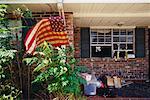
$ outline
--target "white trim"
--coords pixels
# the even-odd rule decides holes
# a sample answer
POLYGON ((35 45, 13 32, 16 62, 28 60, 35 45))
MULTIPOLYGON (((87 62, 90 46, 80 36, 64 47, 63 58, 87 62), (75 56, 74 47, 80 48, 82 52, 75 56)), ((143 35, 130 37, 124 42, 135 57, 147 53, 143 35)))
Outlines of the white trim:
POLYGON ((75 18, 76 16, 77 18, 80 17, 124 17, 122 18, 127 17, 132 17, 130 18, 139 17, 150 17, 150 13, 75 13, 73 14, 75 18))
MULTIPOLYGON (((150 3, 150 0, 65 0, 62 2, 67 3, 150 3)), ((20 2, 20 4, 23 3, 32 3, 30 4, 35 3, 44 3, 42 4, 47 3, 57 3, 57 0, 0 0, 1 5, 2 3, 5 4, 3 3, 8 4, 17 4, 15 3, 19 4, 20 2)))
POLYGON ((64 3, 150 3, 150 0, 64 0, 64 3))
POLYGON ((116 29, 132 29, 137 27, 135 26, 119 26, 121 27, 117 26, 90 26, 91 29, 113 29, 111 28, 116 29))

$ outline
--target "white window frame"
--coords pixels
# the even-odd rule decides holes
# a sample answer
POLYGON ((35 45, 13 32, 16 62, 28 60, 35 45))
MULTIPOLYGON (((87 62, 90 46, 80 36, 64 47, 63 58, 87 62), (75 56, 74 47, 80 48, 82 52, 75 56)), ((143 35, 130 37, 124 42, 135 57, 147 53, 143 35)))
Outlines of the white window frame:
MULTIPOLYGON (((112 56, 111 54, 112 59, 114 56, 114 52, 116 51, 120 51, 118 52, 123 51, 133 51, 134 55, 135 53, 135 28, 97 28, 99 29, 95 28, 97 29, 91 28, 93 29, 90 28, 90 58, 92 58, 92 48, 91 47, 94 46, 111 46, 112 56), (103 29, 107 29, 105 30, 109 29, 111 32, 111 43, 109 44, 105 44, 105 42, 104 40, 104 44, 97 44, 99 43, 95 44, 92 44, 92 38, 91 34, 92 30, 101 30, 103 29), (115 35, 115 36, 119 36, 120 39, 120 30, 125 30, 126 32, 126 34, 127 34, 127 30, 132 30, 133 31, 133 35, 127 35, 122 35, 123 38, 123 36, 126 37, 126 41, 124 42, 119 42, 121 41, 117 42, 114 42, 113 40, 114 36, 113 33, 114 31, 112 30, 117 29, 119 30, 119 35, 115 35), (126 48, 127 48, 127 44, 133 44, 133 49, 132 50, 130 49, 122 50, 119 48, 118 50, 114 50, 114 46, 113 45, 117 43, 118 44, 124 44, 122 43, 126 44, 126 48), (133 41, 131 42, 127 42, 127 37, 133 37, 133 41)), ((101 58, 106 58, 104 57, 103 57, 101 58)))

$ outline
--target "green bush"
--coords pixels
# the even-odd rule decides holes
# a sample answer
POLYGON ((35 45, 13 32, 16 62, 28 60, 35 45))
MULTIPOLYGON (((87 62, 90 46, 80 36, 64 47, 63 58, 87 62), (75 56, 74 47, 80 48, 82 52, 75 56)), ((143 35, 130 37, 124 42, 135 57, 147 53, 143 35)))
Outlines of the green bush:
POLYGON ((13 59, 14 59, 16 50, 13 50, 11 49, 10 40, 12 38, 10 34, 10 31, 8 27, 8 21, 5 17, 6 11, 7 13, 6 7, 7 9, 7 5, 2 5, 4 4, 0 5, 0 100, 12 100, 17 99, 19 94, 20 94, 20 91, 14 87, 16 86, 11 82, 11 78, 12 78, 10 74, 11 74, 11 66, 10 66, 13 59))
POLYGON ((25 58, 24 60, 27 64, 28 65, 32 65, 36 66, 33 71, 33 72, 35 76, 34 81, 31 83, 34 83, 34 85, 39 84, 46 86, 47 89, 44 91, 47 91, 52 94, 56 95, 56 97, 59 95, 67 96, 68 98, 68 95, 74 97, 81 96, 81 92, 80 85, 85 83, 86 81, 79 75, 81 71, 86 70, 84 67, 84 69, 81 67, 76 66, 76 60, 73 55, 73 52, 74 50, 72 46, 66 49, 62 47, 60 49, 59 47, 55 48, 53 47, 49 44, 45 42, 44 43, 44 44, 37 49, 38 53, 34 56, 30 58, 25 58))

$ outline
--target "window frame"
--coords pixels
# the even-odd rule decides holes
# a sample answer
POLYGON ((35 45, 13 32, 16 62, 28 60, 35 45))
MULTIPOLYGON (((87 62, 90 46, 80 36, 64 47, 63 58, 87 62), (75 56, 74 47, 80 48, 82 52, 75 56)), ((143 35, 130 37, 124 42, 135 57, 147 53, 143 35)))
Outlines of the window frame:
MULTIPOLYGON (((128 51, 126 52, 131 51, 132 51, 134 55, 135 53, 135 28, 97 28, 99 29, 90 28, 90 58, 94 58, 92 56, 92 46, 111 46, 111 57, 106 57, 109 58, 113 58, 114 56, 115 51, 120 51, 118 52, 122 51, 126 51, 124 52, 128 51), (92 44, 92 35, 91 34, 93 30, 96 30, 97 34, 98 34, 98 31, 97 30, 110 30, 111 33, 110 38, 111 36, 111 40, 110 44, 105 44, 105 39, 104 40, 104 44, 98 44, 98 41, 97 44, 92 44), (119 45, 124 43, 126 45, 126 49, 128 44, 132 44, 133 45, 133 49, 132 50, 130 49, 122 50, 119 48, 118 50, 114 50, 114 44, 117 44, 115 43, 119 44, 119 45), (113 33, 115 29, 119 30, 119 35, 114 35, 119 37, 120 40, 120 38, 121 37, 125 37, 125 42, 120 42, 121 41, 119 40, 119 42, 115 42, 113 40, 114 36, 113 33), (127 34, 120 36, 121 31, 121 30, 125 30, 125 33, 127 34), (133 41, 132 39, 132 42, 128 42, 127 38, 130 38, 128 37, 132 37, 133 41), (132 31, 134 33, 132 35, 128 35, 128 31, 132 31)), ((99 57, 102 58, 106 58, 104 57, 99 57)), ((104 34, 104 38, 106 38, 105 36, 104 34)), ((98 37, 98 35, 96 36, 98 37)))

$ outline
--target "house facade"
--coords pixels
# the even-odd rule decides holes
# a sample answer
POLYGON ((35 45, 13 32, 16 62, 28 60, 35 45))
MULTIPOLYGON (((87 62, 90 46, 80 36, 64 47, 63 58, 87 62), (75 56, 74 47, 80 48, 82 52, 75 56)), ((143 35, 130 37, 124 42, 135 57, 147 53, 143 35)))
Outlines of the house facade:
MULTIPOLYGON (((150 61, 150 22, 148 19, 150 16, 150 9, 149 4, 84 4, 66 4, 64 6, 66 22, 66 27, 70 43, 74 45, 75 50, 74 55, 78 61, 78 65, 87 66, 90 70, 94 70, 97 76, 106 75, 116 75, 122 77, 127 80, 145 80, 149 79, 150 73, 149 75, 150 69, 149 65, 150 61)), ((56 14, 57 10, 53 10, 57 7, 52 4, 47 6, 43 4, 39 5, 32 5, 26 4, 32 11, 33 18, 34 18, 38 21, 43 18, 47 18, 51 16, 56 14), (51 11, 49 11, 49 7, 51 7, 51 11)))
MULTIPOLYGON (((90 31, 89 28, 77 28, 75 31, 75 40, 76 56, 79 60, 80 61, 79 64, 81 65, 85 65, 94 70, 98 76, 106 74, 107 75, 117 75, 122 77, 128 80, 144 80, 148 79, 149 73, 149 50, 148 46, 149 38, 148 28, 134 28, 133 30, 135 31, 135 35, 139 35, 137 36, 135 36, 135 45, 133 49, 135 48, 135 58, 125 58, 126 49, 122 50, 122 48, 126 48, 125 46, 123 47, 123 44, 120 43, 120 53, 119 51, 120 58, 116 60, 115 53, 116 52, 111 51, 112 48, 116 49, 114 48, 116 47, 112 47, 116 44, 113 44, 101 46, 101 51, 99 52, 101 52, 107 53, 103 55, 103 53, 102 54, 98 54, 96 51, 96 47, 94 48, 95 44, 92 48, 90 41, 90 39, 86 39, 90 42, 86 44, 87 40, 86 42, 85 37, 83 37, 83 32, 89 32, 90 35, 90 31), (139 34, 143 35, 144 36, 140 36, 139 34), (141 48, 141 44, 143 44, 143 45, 141 48), (98 56, 103 56, 101 57, 96 57, 98 56), (86 48, 88 47, 89 49, 86 48), (143 37, 143 41, 142 39, 143 37), (112 54, 113 52, 114 54, 112 54), (142 43, 139 43, 140 42, 142 43), (138 54, 139 53, 141 54, 138 54), (93 56, 95 57, 92 57, 93 56), (106 56, 108 57, 105 57, 106 56)), ((126 44, 126 46, 129 46, 128 48, 130 49, 130 44, 126 44)), ((88 35, 90 36, 86 38, 92 37, 93 36, 88 35)), ((115 33, 111 31, 113 35, 115 33)), ((111 37, 111 39, 113 38, 115 37, 111 37)), ((121 29, 120 29, 118 30, 123 30, 121 29)), ((116 48, 117 50, 119 49, 117 48, 116 48)), ((114 30, 113 28, 112 30, 114 30)))

